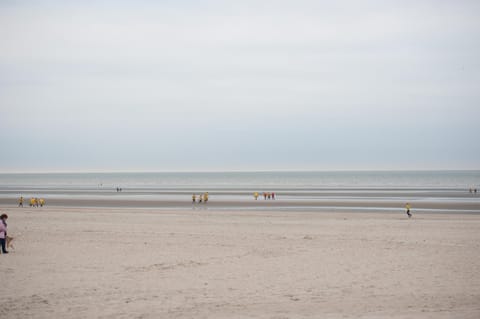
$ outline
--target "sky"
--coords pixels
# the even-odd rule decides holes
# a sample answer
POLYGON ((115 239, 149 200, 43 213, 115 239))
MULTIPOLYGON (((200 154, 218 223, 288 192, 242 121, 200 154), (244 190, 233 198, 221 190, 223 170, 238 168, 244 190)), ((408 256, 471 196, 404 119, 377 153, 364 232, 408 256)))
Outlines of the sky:
POLYGON ((311 1, 307 0, 279 1, 19 1, 1 0, 0 5, 0 172, 87 171, 206 171, 239 170, 480 169, 480 1, 311 1))

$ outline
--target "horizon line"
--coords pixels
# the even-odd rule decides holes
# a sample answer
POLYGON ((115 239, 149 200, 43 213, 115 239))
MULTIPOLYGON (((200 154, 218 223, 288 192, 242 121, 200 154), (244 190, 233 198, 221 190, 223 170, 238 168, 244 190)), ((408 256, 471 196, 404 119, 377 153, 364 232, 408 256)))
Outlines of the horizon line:
POLYGON ((102 173, 106 174, 125 173, 246 173, 291 172, 424 172, 447 171, 480 171, 480 168, 452 169, 453 168, 423 169, 405 169, 401 168, 399 169, 280 169, 258 170, 57 170, 19 171, 0 171, 0 174, 83 174, 102 173))

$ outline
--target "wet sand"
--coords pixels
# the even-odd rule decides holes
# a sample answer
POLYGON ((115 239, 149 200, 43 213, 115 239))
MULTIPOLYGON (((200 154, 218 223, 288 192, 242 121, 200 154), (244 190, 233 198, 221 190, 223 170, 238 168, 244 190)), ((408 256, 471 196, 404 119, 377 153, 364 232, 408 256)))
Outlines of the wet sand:
POLYGON ((130 208, 79 208, 46 207, 34 209, 1 208, 9 214, 9 234, 16 237, 15 246, 9 255, 0 255, 0 303, 2 318, 471 318, 480 318, 480 214, 418 214, 409 220, 403 214, 381 213, 344 213, 285 211, 207 211, 130 208))
MULTIPOLYGON (((207 203, 193 203, 187 198, 183 200, 165 199, 141 199, 107 198, 90 199, 74 198, 47 198, 47 207, 82 208, 120 208, 124 207, 133 208, 142 208, 182 210, 295 210, 314 211, 321 210, 360 211, 401 213, 404 209, 405 204, 408 200, 403 199, 312 199, 244 200, 224 200, 212 199, 207 203)), ((467 213, 480 214, 480 201, 420 199, 409 200, 411 204, 413 212, 459 213, 467 213)), ((6 198, 0 198, 0 207, 9 208, 15 208, 16 199, 6 198)), ((24 206, 29 207, 25 202, 24 206)))
POLYGON ((110 189, 82 189, 48 188, 22 189, 18 188, 0 188, 0 207, 12 208, 16 207, 19 196, 23 195, 25 199, 24 205, 28 206, 28 198, 33 197, 45 198, 49 207, 58 207, 73 208, 77 207, 102 208, 120 208, 124 207, 178 210, 270 210, 335 211, 387 212, 398 213, 403 212, 406 202, 410 203, 414 212, 455 213, 475 213, 480 214, 480 196, 461 189, 447 189, 391 188, 339 188, 335 189, 323 188, 275 189, 276 195, 276 200, 265 200, 262 195, 255 201, 253 197, 253 190, 223 188, 210 190, 209 202, 192 204, 191 197, 193 193, 198 195, 205 191, 197 189, 167 188, 161 189, 127 189, 121 192, 116 192, 110 189))

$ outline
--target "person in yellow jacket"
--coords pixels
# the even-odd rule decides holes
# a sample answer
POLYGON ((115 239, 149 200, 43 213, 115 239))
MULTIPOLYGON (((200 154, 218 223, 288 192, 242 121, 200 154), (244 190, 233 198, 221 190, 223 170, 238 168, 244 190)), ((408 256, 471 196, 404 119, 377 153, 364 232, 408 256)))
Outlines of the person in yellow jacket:
POLYGON ((259 195, 259 193, 258 192, 254 192, 254 196, 255 200, 257 200, 259 195))
POLYGON ((23 200, 24 200, 22 195, 19 199, 18 203, 18 207, 23 207, 23 200))
POLYGON ((406 209, 406 213, 410 219, 412 216, 412 214, 410 212, 411 207, 409 203, 406 203, 405 207, 406 209))
POLYGON ((208 201, 208 199, 209 195, 207 191, 204 195, 204 202, 207 203, 208 201))
POLYGON ((194 193, 192 196, 192 203, 196 203, 196 196, 194 193))
POLYGON ((35 205, 35 198, 31 197, 33 198, 30 198, 29 205, 30 207, 34 207, 35 205))
POLYGON ((39 201, 40 206, 43 207, 45 205, 45 201, 42 197, 39 201))

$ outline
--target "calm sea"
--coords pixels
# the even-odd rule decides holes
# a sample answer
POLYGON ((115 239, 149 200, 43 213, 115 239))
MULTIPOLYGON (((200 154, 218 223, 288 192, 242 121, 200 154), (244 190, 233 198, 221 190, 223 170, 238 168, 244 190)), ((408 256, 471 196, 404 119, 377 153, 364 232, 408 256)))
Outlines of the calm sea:
POLYGON ((158 209, 244 209, 326 210, 345 209, 359 211, 389 211, 401 209, 407 200, 414 205, 416 213, 422 211, 480 213, 480 194, 469 193, 468 188, 480 188, 480 171, 342 171, 282 172, 228 172, 202 173, 198 172, 166 173, 65 173, 31 174, 0 174, 0 206, 15 207, 19 196, 45 198, 49 206, 136 207, 150 207, 158 209), (201 194, 209 191, 210 199, 208 206, 192 205, 191 194, 201 194), (254 201, 253 192, 276 192, 276 201, 254 201), (116 188, 123 188, 120 192, 116 188))
POLYGON ((152 172, 132 173, 48 173, 0 174, 0 189, 53 189, 104 189, 120 187, 124 189, 219 189, 236 189, 240 190, 261 189, 299 189, 350 188, 354 189, 363 188, 393 188, 420 189, 424 188, 435 189, 467 189, 471 187, 480 187, 480 171, 474 171, 324 171, 302 172, 195 172, 167 173, 152 172))

